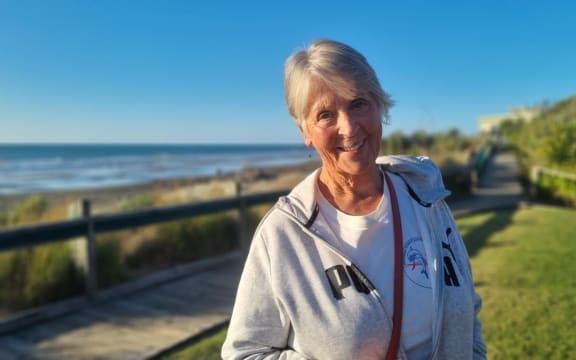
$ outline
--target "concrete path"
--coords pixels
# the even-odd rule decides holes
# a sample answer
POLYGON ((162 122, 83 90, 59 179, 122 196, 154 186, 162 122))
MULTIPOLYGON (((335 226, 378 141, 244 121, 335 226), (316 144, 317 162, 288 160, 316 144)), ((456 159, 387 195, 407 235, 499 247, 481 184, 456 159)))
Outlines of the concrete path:
POLYGON ((447 199, 450 206, 456 215, 488 209, 503 207, 510 207, 518 204, 523 201, 527 201, 528 197, 523 194, 523 190, 518 178, 519 174, 519 168, 515 156, 509 153, 501 153, 494 156, 492 161, 488 162, 484 174, 480 180, 477 188, 473 190, 472 195, 465 198, 447 199))
MULTIPOLYGON (((160 281, 154 286, 148 286, 121 296, 111 296, 106 300, 86 303, 69 313, 51 318, 0 336, 0 359, 123 359, 150 359, 167 349, 177 346, 216 326, 225 324, 230 315, 242 266, 242 258, 239 254, 220 261, 199 271, 190 271, 182 274, 178 280, 160 281)), ((456 214, 499 206, 505 207, 514 205, 525 199, 517 180, 518 169, 514 157, 508 154, 500 154, 495 156, 473 196, 448 202, 456 214)))

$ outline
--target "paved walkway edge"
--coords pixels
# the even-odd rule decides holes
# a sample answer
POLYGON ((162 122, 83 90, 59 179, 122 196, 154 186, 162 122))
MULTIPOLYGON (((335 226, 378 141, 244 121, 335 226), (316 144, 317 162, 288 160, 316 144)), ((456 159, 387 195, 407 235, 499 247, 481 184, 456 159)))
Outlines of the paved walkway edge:
POLYGON ((209 337, 228 327, 230 319, 230 318, 221 322, 190 337, 182 341, 162 350, 155 354, 149 357, 147 357, 143 360, 159 360, 166 356, 167 356, 184 349, 209 337))

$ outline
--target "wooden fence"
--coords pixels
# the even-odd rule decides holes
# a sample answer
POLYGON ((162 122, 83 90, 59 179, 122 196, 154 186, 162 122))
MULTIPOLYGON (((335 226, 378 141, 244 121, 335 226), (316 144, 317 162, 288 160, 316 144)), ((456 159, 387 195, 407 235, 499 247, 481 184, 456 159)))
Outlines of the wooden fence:
MULTIPOLYGON (((574 182, 576 185, 576 174, 572 173, 564 172, 540 166, 532 166, 530 174, 530 196, 534 198, 538 197, 539 193, 541 192, 540 185, 540 180, 543 175, 555 177, 574 182)), ((576 197, 576 194, 573 196, 576 197)))
POLYGON ((91 215, 90 201, 84 200, 82 206, 83 210, 81 218, 49 223, 2 229, 0 231, 0 251, 12 250, 78 238, 84 239, 83 249, 86 267, 84 271, 86 291, 87 296, 91 298, 95 296, 97 291, 96 277, 97 265, 95 261, 95 235, 99 233, 121 230, 158 223, 231 210, 239 210, 239 229, 240 249, 246 252, 248 244, 244 236, 246 224, 246 209, 250 206, 274 202, 281 196, 287 194, 288 190, 246 195, 241 195, 241 187, 237 184, 237 197, 181 205, 167 206, 113 214, 91 215))

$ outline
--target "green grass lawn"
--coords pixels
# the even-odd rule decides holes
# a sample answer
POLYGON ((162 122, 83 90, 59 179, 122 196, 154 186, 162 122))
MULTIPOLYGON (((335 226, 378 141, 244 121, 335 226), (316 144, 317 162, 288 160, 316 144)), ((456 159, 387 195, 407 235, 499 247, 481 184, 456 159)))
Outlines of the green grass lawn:
POLYGON ((221 359, 220 355, 220 351, 226 335, 226 329, 223 329, 215 334, 206 338, 199 342, 190 346, 182 351, 163 357, 162 360, 214 360, 221 359))
MULTIPOLYGON (((576 357, 576 329, 576 263, 574 258, 576 254, 576 211, 557 208, 533 207, 527 209, 490 212, 464 218, 457 221, 468 247, 478 291, 483 298, 484 306, 480 316, 484 327, 483 334, 489 350, 489 359, 567 359, 576 357)), ((165 359, 175 360, 192 359, 220 359, 219 353, 226 334, 224 330, 217 334, 165 359)))
POLYGON ((576 332, 574 328, 576 320, 576 264, 576 211, 556 208, 534 207, 517 211, 499 211, 461 219, 457 222, 470 250, 472 266, 478 291, 482 297, 484 306, 480 316, 484 327, 483 334, 489 350, 489 359, 566 359, 575 357, 576 347, 576 332))

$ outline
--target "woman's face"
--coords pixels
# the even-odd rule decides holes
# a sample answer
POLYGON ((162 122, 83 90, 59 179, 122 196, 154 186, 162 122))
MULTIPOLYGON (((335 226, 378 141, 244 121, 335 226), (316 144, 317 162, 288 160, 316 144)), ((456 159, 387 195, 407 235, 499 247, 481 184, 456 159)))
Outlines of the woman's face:
POLYGON ((310 87, 308 103, 308 113, 300 128, 304 136, 305 144, 314 147, 318 152, 322 160, 323 168, 329 173, 336 172, 342 175, 359 175, 372 170, 375 165, 375 160, 379 153, 382 133, 381 118, 375 102, 368 94, 358 90, 351 99, 338 96, 321 81, 316 78, 312 77, 310 81, 310 87))

